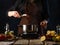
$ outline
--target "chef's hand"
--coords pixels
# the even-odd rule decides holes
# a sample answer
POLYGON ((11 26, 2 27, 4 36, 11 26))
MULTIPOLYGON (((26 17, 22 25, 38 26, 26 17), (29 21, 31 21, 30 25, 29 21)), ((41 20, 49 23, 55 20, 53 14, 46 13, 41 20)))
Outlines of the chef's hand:
POLYGON ((9 17, 13 17, 12 16, 16 18, 25 17, 23 16, 30 17, 26 14, 23 14, 21 15, 16 11, 9 11, 8 14, 9 17))
POLYGON ((40 22, 40 25, 41 27, 46 29, 47 27, 47 25, 48 21, 46 20, 42 20, 44 21, 40 22))
POLYGON ((9 17, 13 17, 12 16, 16 18, 20 18, 21 17, 19 13, 16 11, 9 11, 8 14, 9 17))

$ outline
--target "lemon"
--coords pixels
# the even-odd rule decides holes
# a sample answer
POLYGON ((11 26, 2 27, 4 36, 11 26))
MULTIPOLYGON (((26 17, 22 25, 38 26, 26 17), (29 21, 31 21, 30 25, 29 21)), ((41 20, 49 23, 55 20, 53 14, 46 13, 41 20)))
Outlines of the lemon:
POLYGON ((60 36, 56 36, 56 39, 59 39, 60 37, 60 36))
POLYGON ((48 30, 46 35, 50 35, 51 31, 49 30, 48 30))
POLYGON ((41 36, 40 41, 42 41, 46 40, 46 36, 41 36))

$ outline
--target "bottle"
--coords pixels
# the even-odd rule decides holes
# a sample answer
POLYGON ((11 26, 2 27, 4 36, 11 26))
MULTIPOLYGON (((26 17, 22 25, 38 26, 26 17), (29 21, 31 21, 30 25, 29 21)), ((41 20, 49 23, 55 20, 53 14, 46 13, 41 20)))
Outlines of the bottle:
POLYGON ((10 24, 6 23, 5 31, 6 29, 5 34, 6 36, 8 34, 10 30, 9 29, 9 25, 10 24))
POLYGON ((60 25, 57 25, 56 28, 58 36, 59 34, 60 36, 60 25))

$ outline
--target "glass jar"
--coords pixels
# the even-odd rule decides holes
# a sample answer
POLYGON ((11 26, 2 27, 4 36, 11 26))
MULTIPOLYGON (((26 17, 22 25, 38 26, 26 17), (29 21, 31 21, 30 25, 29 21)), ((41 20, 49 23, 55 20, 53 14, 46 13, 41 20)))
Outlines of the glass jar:
POLYGON ((56 26, 57 34, 59 34, 60 36, 60 25, 58 25, 56 26))

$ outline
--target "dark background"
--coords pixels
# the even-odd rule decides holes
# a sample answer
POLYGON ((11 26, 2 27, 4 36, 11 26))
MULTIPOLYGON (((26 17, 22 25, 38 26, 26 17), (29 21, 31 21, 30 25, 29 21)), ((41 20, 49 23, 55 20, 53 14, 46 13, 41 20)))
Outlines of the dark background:
MULTIPOLYGON (((56 25, 60 24, 60 0, 45 0, 46 7, 49 15, 49 23, 48 23, 48 29, 56 29, 56 25)), ((6 14, 7 10, 11 7, 13 6, 16 0, 0 0, 0 33, 2 31, 3 32, 5 29, 4 28, 5 25, 7 22, 10 22, 12 26, 14 28, 16 23, 17 23, 17 19, 15 21, 13 21, 14 19, 12 20, 12 19, 8 20, 8 18, 7 18, 7 13, 6 14), (14 23, 14 22, 16 22, 14 23), (13 25, 14 25, 14 26, 13 25)))

